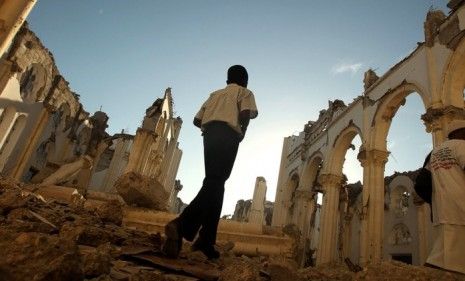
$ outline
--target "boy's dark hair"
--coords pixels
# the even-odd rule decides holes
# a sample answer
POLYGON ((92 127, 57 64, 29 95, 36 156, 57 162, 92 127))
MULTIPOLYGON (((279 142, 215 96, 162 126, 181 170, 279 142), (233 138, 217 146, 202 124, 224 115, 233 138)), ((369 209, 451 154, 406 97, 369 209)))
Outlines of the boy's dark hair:
POLYGON ((228 69, 227 76, 227 84, 229 84, 234 83, 244 87, 247 87, 248 79, 248 74, 246 68, 241 65, 233 65, 228 69))

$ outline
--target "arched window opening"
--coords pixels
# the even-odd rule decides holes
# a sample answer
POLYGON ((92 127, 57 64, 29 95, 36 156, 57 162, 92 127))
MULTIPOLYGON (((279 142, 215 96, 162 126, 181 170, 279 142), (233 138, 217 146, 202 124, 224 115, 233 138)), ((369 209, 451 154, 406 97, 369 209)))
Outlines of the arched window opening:
POLYGON ((409 203, 411 195, 407 188, 403 186, 397 186, 399 187, 395 187, 392 191, 391 198, 391 207, 396 217, 400 218, 404 217, 407 213, 409 208, 409 203))
POLYGON ((385 167, 385 175, 393 175, 397 170, 401 172, 415 170, 421 167, 427 154, 431 151, 432 143, 432 138, 430 134, 426 133, 424 124, 420 116, 425 113, 424 105, 418 93, 413 92, 406 97, 404 104, 395 114, 392 118, 387 138, 387 151, 390 152, 388 160, 385 167), (406 126, 404 120, 411 120, 412 126, 406 126))

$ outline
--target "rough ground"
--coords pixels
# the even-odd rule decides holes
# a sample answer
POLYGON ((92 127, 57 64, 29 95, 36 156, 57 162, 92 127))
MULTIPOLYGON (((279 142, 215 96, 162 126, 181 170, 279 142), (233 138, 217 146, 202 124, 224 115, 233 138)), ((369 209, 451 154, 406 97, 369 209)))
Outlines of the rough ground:
POLYGON ((72 203, 44 199, 34 193, 35 185, 25 186, 8 179, 0 179, 0 280, 48 280, 93 280, 98 281, 121 280, 135 281, 144 280, 216 280, 231 281, 290 280, 294 281, 319 280, 465 280, 462 276, 428 268, 411 266, 395 262, 386 262, 377 266, 370 266, 357 273, 351 272, 345 264, 335 264, 314 268, 298 269, 294 262, 278 257, 235 257, 230 250, 235 246, 231 242, 221 245, 222 258, 213 262, 207 261, 201 253, 182 250, 181 259, 175 260, 166 259, 159 252, 162 239, 160 235, 149 234, 122 226, 122 206, 117 202, 109 202, 93 210, 84 209, 79 197, 72 203))

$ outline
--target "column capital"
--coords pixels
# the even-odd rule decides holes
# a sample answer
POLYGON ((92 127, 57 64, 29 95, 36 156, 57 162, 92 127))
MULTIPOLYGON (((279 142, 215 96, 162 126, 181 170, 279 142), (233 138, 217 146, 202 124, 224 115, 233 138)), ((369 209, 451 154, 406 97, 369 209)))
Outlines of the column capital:
POLYGON ((363 167, 370 164, 381 165, 385 164, 388 160, 388 155, 389 157, 390 152, 384 150, 374 149, 369 149, 371 150, 366 149, 362 149, 358 154, 357 157, 363 167))
POLYGON ((335 186, 339 187, 343 185, 344 179, 342 176, 340 176, 333 174, 320 174, 318 178, 318 183, 319 183, 323 186, 324 190, 326 186, 335 186))
POLYGON ((465 109, 459 108, 451 105, 446 107, 434 108, 428 108, 425 114, 424 113, 421 117, 426 127, 426 130, 428 133, 440 130, 442 129, 443 125, 452 120, 459 119, 465 119, 465 109))

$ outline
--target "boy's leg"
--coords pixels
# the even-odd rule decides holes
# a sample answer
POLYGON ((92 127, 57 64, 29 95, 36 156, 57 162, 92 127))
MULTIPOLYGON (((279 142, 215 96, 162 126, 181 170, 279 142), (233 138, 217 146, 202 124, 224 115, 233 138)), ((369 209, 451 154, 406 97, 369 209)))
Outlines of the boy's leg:
POLYGON ((204 145, 205 161, 206 177, 204 181, 204 187, 208 194, 208 202, 203 206, 204 210, 204 215, 202 221, 202 227, 199 234, 199 243, 209 246, 215 245, 218 224, 223 204, 224 188, 225 181, 229 178, 234 164, 238 149, 239 143, 239 136, 235 131, 225 124, 221 124, 210 129, 204 136, 204 145))
POLYGON ((213 246, 216 241, 216 233, 219 219, 222 207, 224 191, 224 183, 228 179, 232 169, 237 152, 239 143, 239 135, 227 125, 221 123, 209 126, 204 135, 204 145, 205 177, 202 188, 194 199, 185 209, 179 217, 173 222, 179 226, 181 236, 190 241, 194 239, 200 227, 203 226, 199 236, 199 241, 208 246, 213 246))

